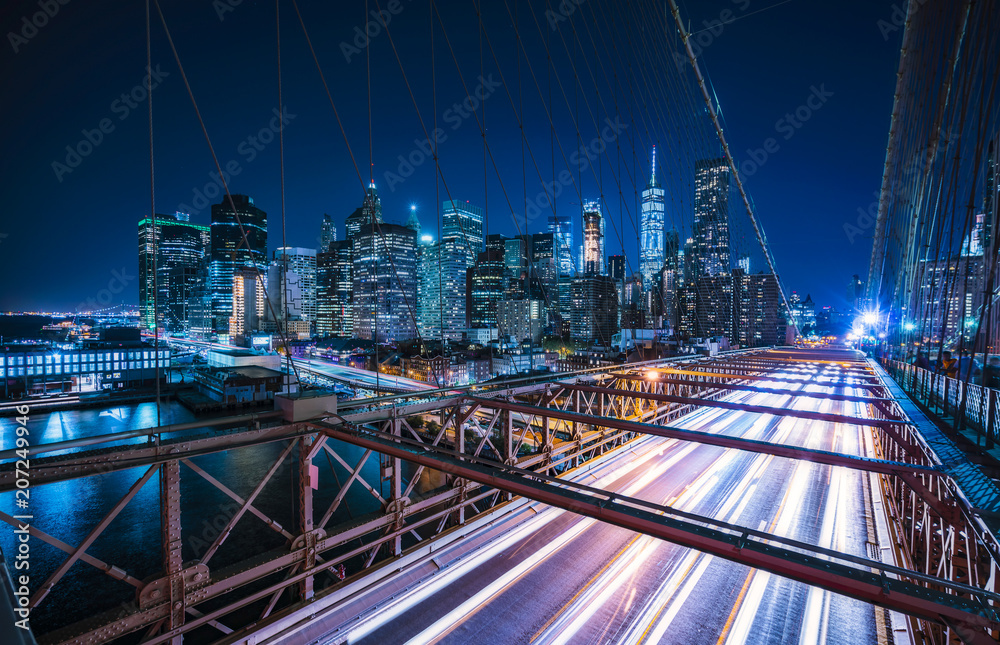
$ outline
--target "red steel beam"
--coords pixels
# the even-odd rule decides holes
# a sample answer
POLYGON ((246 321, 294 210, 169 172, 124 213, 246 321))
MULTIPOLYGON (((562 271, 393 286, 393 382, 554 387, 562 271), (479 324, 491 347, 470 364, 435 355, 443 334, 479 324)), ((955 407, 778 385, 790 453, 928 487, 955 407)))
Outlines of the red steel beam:
MULTIPOLYGON (((658 376, 655 380, 656 382, 697 387, 744 391, 767 394, 773 394, 843 401, 875 404, 880 403, 890 403, 894 399, 814 392, 761 387, 736 383, 716 383, 679 378, 664 377, 658 376)), ((647 377, 632 375, 623 375, 616 377, 620 380, 639 381, 648 381, 647 377)), ((826 385, 820 383, 816 385, 826 385)))
MULTIPOLYGON (((983 635, 982 643, 992 642, 984 632, 1000 628, 996 614, 981 601, 990 594, 980 591, 980 602, 941 592, 906 581, 886 577, 881 562, 870 561, 869 567, 883 570, 881 576, 869 569, 850 566, 781 546, 761 540, 755 530, 727 525, 705 517, 691 522, 670 508, 661 506, 659 512, 645 509, 650 503, 604 491, 603 498, 537 481, 538 473, 522 473, 500 464, 490 468, 472 462, 468 457, 446 456, 439 449, 421 445, 409 448, 403 444, 324 423, 322 431, 332 438, 435 469, 578 514, 687 547, 903 613, 936 622, 949 621, 983 635)), ((592 493, 602 493, 597 489, 588 489, 592 493)), ((946 587, 953 584, 940 579, 946 587)))
MULTIPOLYGON (((669 368, 655 368, 659 374, 675 374, 700 377, 755 381, 772 381, 802 383, 807 383, 804 379, 771 375, 757 375, 735 374, 687 369, 669 368)), ((872 389, 884 387, 881 383, 850 383, 843 381, 816 381, 811 384, 823 387, 851 387, 863 389, 872 389)), ((612 376, 629 376, 631 375, 614 372, 612 376)))
POLYGON ((727 401, 668 395, 583 385, 575 385, 565 384, 564 388, 588 392, 627 397, 648 399, 662 402, 720 408, 760 414, 769 414, 777 416, 786 416, 837 423, 879 427, 905 422, 902 420, 870 419, 830 413, 824 413, 733 402, 727 401))
MULTIPOLYGON (((807 461, 833 466, 839 466, 871 472, 898 475, 904 473, 929 474, 941 475, 936 468, 891 461, 867 458, 730 436, 641 423, 625 420, 543 408, 519 403, 487 399, 479 399, 484 408, 503 409, 524 414, 534 414, 551 418, 612 428, 625 431, 658 436, 722 447, 807 461)), ((700 404, 703 400, 693 399, 700 404)))

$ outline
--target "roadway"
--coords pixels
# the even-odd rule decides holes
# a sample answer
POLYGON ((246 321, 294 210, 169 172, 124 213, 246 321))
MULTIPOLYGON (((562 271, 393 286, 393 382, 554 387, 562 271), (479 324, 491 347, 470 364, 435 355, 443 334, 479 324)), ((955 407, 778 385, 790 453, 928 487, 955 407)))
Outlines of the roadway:
MULTIPOLYGON (((380 374, 370 371, 332 363, 322 360, 303 358, 294 358, 293 362, 301 368, 328 378, 359 388, 375 390, 378 382, 379 390, 403 393, 435 389, 430 384, 399 376, 380 374)), ((188 339, 166 337, 161 339, 171 344, 207 350, 213 349, 222 350, 243 350, 247 348, 217 343, 188 339)))
MULTIPOLYGON (((507 531, 486 533, 433 554, 439 569, 385 598, 378 590, 354 598, 322 624, 327 642, 376 643, 484 643, 511 642, 564 643, 766 643, 877 642, 884 636, 884 613, 870 605, 550 507, 532 502, 506 521, 507 531)), ((860 472, 660 438, 647 438, 642 456, 628 450, 609 463, 617 469, 593 483, 593 475, 585 475, 587 483, 707 516, 866 557, 868 500, 860 472)), ((862 455, 863 430, 857 426, 705 408, 675 422, 675 426, 862 455)), ((733 391, 726 400, 861 416, 865 410, 858 403, 733 391)), ((760 382, 763 387, 789 387, 785 382, 760 382)), ((841 387, 841 394, 861 394, 841 387)))

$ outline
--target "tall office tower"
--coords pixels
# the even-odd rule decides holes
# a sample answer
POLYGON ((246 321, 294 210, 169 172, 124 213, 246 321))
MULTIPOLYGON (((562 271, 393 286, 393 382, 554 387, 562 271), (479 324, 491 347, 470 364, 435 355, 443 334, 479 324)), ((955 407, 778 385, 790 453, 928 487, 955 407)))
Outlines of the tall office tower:
POLYGON ((688 285, 694 285, 696 275, 695 244, 693 236, 686 239, 682 252, 683 256, 683 266, 680 268, 684 283, 688 285))
POLYGON ((725 158, 697 160, 695 173, 694 226, 694 257, 696 277, 716 276, 729 273, 731 268, 731 256, 728 211, 728 201, 731 171, 725 158))
POLYGON ((652 164, 649 182, 642 193, 640 232, 640 267, 644 288, 648 291, 653 289, 664 263, 665 255, 665 191, 658 182, 656 174, 656 149, 654 144, 652 154, 652 164))
POLYGON ((328 252, 317 254, 317 334, 321 336, 339 336, 348 337, 353 335, 353 314, 351 301, 353 286, 352 242, 348 240, 331 242, 328 252))
POLYGON ((485 250, 488 251, 498 252, 503 258, 506 248, 506 237, 499 234, 492 234, 485 237, 485 250))
POLYGON ((703 276, 698 279, 697 286, 697 312, 695 330, 695 335, 703 338, 723 336, 731 340, 735 339, 733 309, 733 274, 726 273, 713 276, 703 276))
MULTIPOLYGON (((976 330, 977 315, 983 303, 984 290, 980 282, 983 272, 984 257, 980 255, 958 255, 938 260, 930 259, 920 260, 919 273, 921 281, 911 300, 910 313, 918 331, 935 346, 943 341, 945 347, 970 341, 976 330)), ((793 310, 798 308, 795 303, 789 303, 793 310)))
POLYGON ((238 342, 246 339, 254 332, 259 330, 266 310, 265 301, 265 289, 264 276, 252 267, 243 267, 236 270, 232 279, 231 297, 232 309, 228 327, 228 332, 232 338, 238 342))
POLYGON ((416 236, 419 244, 421 237, 421 228, 422 228, 416 213, 416 207, 411 205, 409 215, 405 226, 415 231, 416 236))
POLYGON ((461 340, 467 328, 466 286, 468 270, 473 267, 484 245, 483 232, 483 210, 468 203, 449 200, 442 204, 442 240, 421 248, 420 279, 420 324, 421 336, 425 339, 461 340))
POLYGON ((572 304, 571 323, 571 337, 577 341, 607 347, 611 346, 612 338, 619 330, 619 308, 614 281, 609 277, 593 273, 589 273, 573 279, 571 291, 572 304))
POLYGON ((421 337, 425 340, 460 340, 467 327, 466 290, 467 274, 470 267, 466 265, 466 254, 462 249, 463 241, 452 237, 421 247, 419 268, 420 292, 419 313, 421 337))
POLYGON ((416 338, 415 318, 417 314, 417 254, 416 235, 413 230, 399 225, 382 223, 376 226, 370 224, 361 227, 352 240, 353 274, 353 327, 355 337, 385 342, 402 341, 416 338))
POLYGON ((560 275, 558 279, 558 313, 563 323, 563 328, 557 333, 560 335, 570 332, 569 326, 572 315, 573 306, 572 291, 573 277, 568 275, 560 275))
POLYGON ((330 215, 324 213, 321 226, 320 245, 319 252, 324 253, 328 251, 330 243, 337 241, 336 226, 330 215))
POLYGON ((674 331, 678 330, 679 314, 677 291, 683 285, 684 253, 680 247, 680 238, 677 229, 673 228, 665 234, 665 254, 664 263, 659 275, 659 311, 661 323, 661 327, 674 331))
POLYGON ((572 214, 560 215, 553 214, 548 216, 548 232, 554 235, 555 243, 555 255, 558 274, 570 276, 576 272, 574 257, 575 246, 574 241, 574 218, 572 214))
POLYGON ((382 223, 382 208, 380 199, 375 184, 371 183, 366 191, 362 206, 355 210, 345 221, 345 237, 350 240, 354 238, 359 232, 361 227, 372 224, 373 218, 376 223, 382 223))
POLYGON ((860 312, 864 308, 865 300, 864 291, 865 293, 865 284, 858 274, 854 274, 851 279, 847 289, 846 299, 850 304, 850 306, 854 313, 860 312))
POLYGON ((503 255, 498 251, 489 249, 480 253, 476 263, 469 271, 467 300, 469 314, 468 319, 469 327, 474 329, 491 328, 496 329, 498 322, 497 314, 498 304, 504 296, 504 280, 505 264, 503 255))
POLYGON ((533 292, 537 298, 546 301, 549 314, 556 312, 558 307, 557 300, 558 269, 555 254, 555 236, 550 233, 537 233, 530 236, 531 282, 538 288, 533 288, 533 292))
POLYGON ((599 201, 590 201, 583 205, 583 242, 581 262, 584 274, 604 274, 604 222, 599 201))
POLYGON ((317 310, 317 261, 315 249, 296 247, 279 247, 274 254, 274 260, 280 264, 287 263, 289 274, 295 274, 298 279, 298 287, 300 302, 295 303, 299 311, 299 315, 302 320, 311 323, 316 322, 317 310))
POLYGON ((742 347, 753 347, 772 346, 778 343, 778 315, 780 299, 779 285, 776 276, 772 274, 746 274, 740 267, 733 270, 734 298, 734 317, 736 324, 734 343, 742 347))
POLYGON ((697 328, 697 309, 698 291, 696 285, 688 283, 677 290, 678 308, 678 320, 677 335, 682 339, 688 339, 696 336, 697 328))
POLYGON ((504 259, 506 271, 511 275, 515 277, 520 277, 527 267, 527 251, 523 237, 517 237, 505 239, 504 244, 504 259))
POLYGON ((144 329, 152 329, 156 326, 172 331, 186 331, 189 327, 189 315, 188 308, 194 286, 199 278, 199 269, 210 246, 209 226, 190 224, 188 214, 179 212, 173 215, 157 215, 155 228, 152 218, 145 217, 138 222, 138 251, 141 324, 144 329), (157 278, 154 282, 154 247, 156 251, 155 273, 157 278), (154 319, 154 302, 158 309, 154 319))
POLYGON ((195 271, 195 276, 190 285, 187 306, 188 336, 195 339, 210 339, 212 332, 212 325, 213 321, 211 305, 211 298, 212 294, 209 269, 210 259, 206 245, 206 252, 199 262, 195 271))
POLYGON ((452 200, 443 202, 442 209, 442 239, 455 239, 458 243, 457 248, 466 254, 466 268, 471 267, 475 262, 484 245, 483 228, 484 214, 483 209, 466 202, 452 200))
POLYGON ((254 267, 263 274, 267 267, 267 213, 255 206, 250 196, 235 194, 232 197, 235 213, 227 198, 220 203, 212 205, 210 232, 210 277, 212 292, 213 331, 222 334, 229 333, 229 321, 233 313, 232 294, 233 278, 237 270, 247 267, 254 267))

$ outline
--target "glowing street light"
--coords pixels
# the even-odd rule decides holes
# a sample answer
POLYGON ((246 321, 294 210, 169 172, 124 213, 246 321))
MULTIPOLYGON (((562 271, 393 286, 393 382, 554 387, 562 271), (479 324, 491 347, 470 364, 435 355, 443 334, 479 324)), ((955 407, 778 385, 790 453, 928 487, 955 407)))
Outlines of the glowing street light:
POLYGON ((878 317, 877 313, 873 312, 866 312, 863 317, 864 323, 868 325, 875 325, 878 321, 878 317))

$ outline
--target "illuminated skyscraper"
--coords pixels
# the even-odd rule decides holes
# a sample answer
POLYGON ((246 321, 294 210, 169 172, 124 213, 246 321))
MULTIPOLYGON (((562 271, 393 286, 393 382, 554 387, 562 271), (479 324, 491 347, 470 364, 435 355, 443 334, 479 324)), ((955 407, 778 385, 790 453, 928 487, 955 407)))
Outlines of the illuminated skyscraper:
POLYGON ((466 268, 471 267, 475 262, 484 245, 483 230, 484 213, 482 209, 469 203, 456 200, 443 202, 442 209, 442 240, 453 239, 458 243, 457 248, 466 255, 466 268))
POLYGON ((317 254, 317 334, 321 336, 353 336, 353 313, 352 308, 353 274, 352 245, 349 240, 335 241, 330 244, 328 252, 317 254))
POLYGON ((640 235, 640 269, 644 289, 648 291, 655 288, 658 276, 663 267, 665 255, 665 192, 658 182, 656 174, 656 149, 654 145, 652 155, 652 166, 649 182, 642 193, 640 235))
POLYGON ((465 202, 448 200, 442 204, 442 239, 421 248, 420 275, 420 322, 421 336, 425 339, 461 340, 467 328, 466 291, 467 273, 474 265, 483 247, 483 209, 465 202))
POLYGON ((360 227, 353 238, 353 319, 354 335, 360 338, 376 340, 380 342, 396 342, 416 338, 415 318, 417 314, 417 248, 415 231, 400 225, 382 223, 376 226, 368 225, 360 227))
POLYGON ((576 341, 607 347, 611 345, 612 338, 619 330, 619 313, 617 289, 611 278, 593 273, 589 273, 572 280, 571 293, 572 302, 571 321, 571 337, 576 341))
POLYGON ((728 200, 730 185, 730 168, 725 158, 697 160, 695 177, 694 224, 694 249, 693 258, 696 277, 710 277, 729 273, 731 268, 728 200))
POLYGON ((376 223, 382 223, 382 208, 380 199, 375 184, 371 183, 366 191, 362 206, 355 210, 347 219, 345 223, 346 239, 351 239, 358 234, 362 226, 369 225, 373 222, 373 218, 376 223))
POLYGON ((474 329, 485 328, 496 328, 498 323, 498 302, 502 299, 504 292, 504 275, 505 271, 503 255, 498 251, 489 249, 480 253, 475 266, 469 271, 468 294, 469 327, 474 329))
POLYGON ((156 271, 158 278, 155 282, 158 289, 156 304, 158 308, 157 325, 171 331, 184 331, 188 329, 189 317, 188 308, 194 288, 200 277, 199 271, 204 265, 203 260, 209 249, 210 235, 208 226, 190 224, 187 214, 178 212, 174 215, 157 215, 155 230, 151 218, 142 218, 138 224, 139 254, 139 281, 141 322, 144 329, 154 328, 154 271, 153 254, 154 242, 157 250, 156 271))
POLYGON ((327 252, 330 243, 337 240, 336 227, 330 215, 324 213, 321 227, 320 246, 319 253, 327 252))
POLYGON ((583 204, 583 230, 582 265, 584 274, 604 274, 604 222, 599 201, 590 201, 583 204))
POLYGON ((210 264, 211 304, 213 319, 213 331, 222 334, 228 333, 229 322, 233 312, 232 295, 233 279, 237 271, 245 267, 251 267, 266 274, 267 262, 267 213, 255 206, 250 196, 235 194, 232 196, 235 213, 226 197, 220 204, 213 204, 210 229, 210 264))
POLYGON ((571 214, 559 215, 552 214, 548 219, 548 232, 553 234, 555 239, 555 246, 554 253, 558 274, 570 276, 575 273, 574 251, 576 247, 574 243, 574 228, 573 224, 574 218, 571 214))
POLYGON ((234 341, 239 342, 244 340, 254 332, 259 330, 266 309, 265 302, 265 289, 264 274, 259 274, 253 267, 244 267, 236 270, 232 279, 231 297, 232 309, 228 325, 228 332, 234 341))
MULTIPOLYGON (((288 278, 287 282, 290 286, 294 285, 298 300, 287 299, 275 289, 270 295, 272 300, 281 306, 274 309, 282 317, 281 311, 286 305, 295 310, 294 314, 300 317, 302 321, 315 322, 317 313, 316 297, 317 267, 316 250, 312 249, 296 247, 279 247, 275 252, 273 266, 275 262, 283 266, 287 260, 288 278)), ((281 281, 282 285, 287 281, 281 281)))

